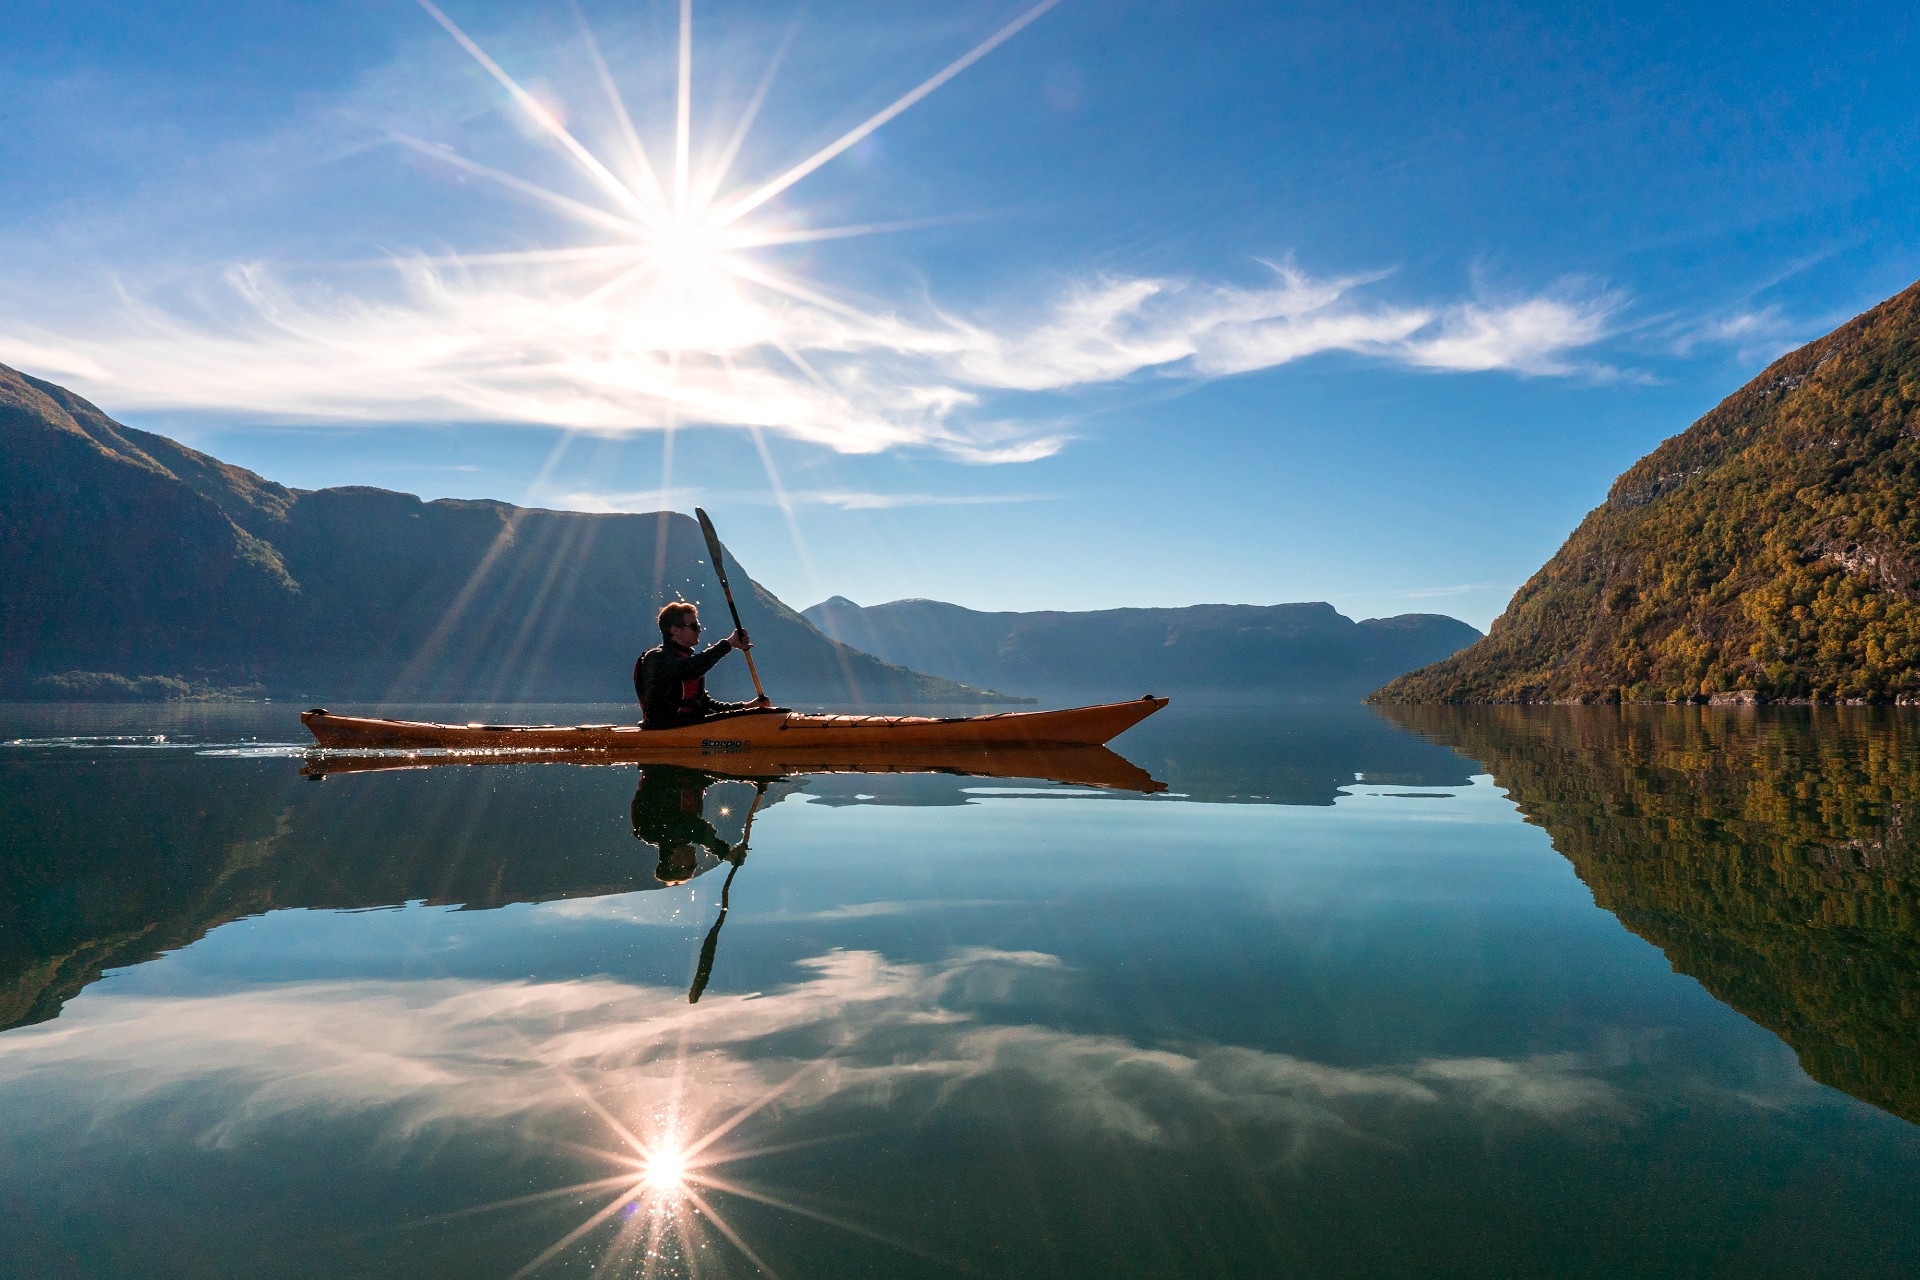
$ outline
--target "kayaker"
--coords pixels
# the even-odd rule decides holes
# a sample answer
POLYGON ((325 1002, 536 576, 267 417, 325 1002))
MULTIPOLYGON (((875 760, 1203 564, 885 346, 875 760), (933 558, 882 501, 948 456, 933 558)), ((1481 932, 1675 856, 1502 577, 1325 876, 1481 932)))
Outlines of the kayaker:
POLYGON ((731 703, 713 699, 705 689, 705 674, 733 649, 747 651, 751 646, 747 632, 739 629, 700 652, 694 650, 702 629, 696 607, 683 601, 664 605, 657 617, 663 643, 641 655, 634 667, 634 685, 643 715, 643 729, 665 729, 700 723, 740 713, 770 708, 772 702, 763 696, 748 702, 731 703))

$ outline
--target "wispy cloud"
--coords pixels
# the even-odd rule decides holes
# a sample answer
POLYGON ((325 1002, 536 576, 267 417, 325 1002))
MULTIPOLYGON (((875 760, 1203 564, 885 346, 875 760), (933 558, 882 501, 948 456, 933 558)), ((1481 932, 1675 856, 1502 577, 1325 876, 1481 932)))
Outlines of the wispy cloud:
MULTIPOLYGON (((831 508, 845 511, 876 510, 931 506, 980 506, 1051 501, 1051 494, 945 494, 828 489, 798 489, 778 495, 769 492, 727 493, 728 504, 831 508)), ((538 494, 534 500, 574 511, 605 513, 651 512, 677 503, 684 505, 702 500, 713 502, 712 496, 676 491, 651 490, 620 492, 573 490, 538 494)))
MULTIPOLYGON (((1409 300, 1388 295, 1385 273, 1320 277, 1285 259, 1256 269, 1251 283, 1175 275, 1071 274, 1061 284, 962 310, 924 297, 870 297, 827 280, 800 278, 773 250, 898 228, 887 225, 810 226, 795 185, 1042 16, 1043 0, 825 148, 772 167, 778 178, 744 183, 730 169, 760 98, 735 121, 688 117, 690 63, 627 67, 629 82, 678 86, 673 141, 644 140, 594 45, 572 40, 516 59, 567 71, 530 90, 436 9, 430 11, 452 40, 410 51, 336 102, 252 145, 236 140, 209 171, 240 187, 274 188, 275 165, 319 182, 310 153, 351 159, 373 212, 404 209, 433 182, 466 182, 461 219, 519 247, 487 253, 404 251, 379 261, 294 268, 279 254, 230 255, 201 244, 199 260, 114 272, 112 288, 91 295, 75 280, 0 281, 0 360, 61 380, 113 410, 194 411, 262 423, 435 422, 531 424, 604 433, 667 430, 686 425, 773 430, 844 454, 927 448, 976 463, 1024 462, 1056 453, 1071 438, 1076 396, 1136 380, 1193 380, 1252 374, 1335 351, 1420 371, 1561 376, 1606 372, 1579 354, 1605 338, 1622 297, 1567 281, 1516 297, 1409 300), (688 137, 729 135, 732 145, 689 150, 688 137), (411 91, 426 67, 431 87, 411 91)), ((855 509, 936 499, 820 492, 802 500, 855 509)), ((163 233, 117 232, 121 260, 144 261, 163 233)), ((65 244, 60 260, 86 256, 79 242, 65 244)))
POLYGON ((1404 346, 1408 362, 1431 369, 1467 372, 1503 370, 1542 375, 1565 375, 1583 371, 1568 355, 1604 338, 1609 320, 1622 303, 1616 295, 1602 294, 1584 299, 1537 297, 1499 305, 1472 303, 1455 306, 1439 319, 1435 332, 1414 334, 1404 346))
POLYGON ((1725 346, 1733 348, 1737 357, 1745 361, 1761 355, 1772 356, 1791 348, 1799 339, 1819 331, 1790 321, 1777 304, 1761 307, 1739 307, 1705 319, 1671 326, 1667 333, 1667 345, 1674 354, 1688 357, 1703 346, 1725 346))
MULTIPOLYGON (((972 320, 937 312, 913 320, 894 311, 855 316, 800 301, 758 304, 732 289, 717 289, 690 314, 637 317, 615 298, 589 304, 577 264, 554 263, 465 271, 418 260, 398 264, 384 292, 289 282, 262 265, 224 270, 213 303, 196 316, 125 290, 113 308, 56 331, 17 314, 0 318, 0 359, 67 381, 112 409, 213 411, 275 421, 456 421, 522 423, 617 433, 689 424, 769 428, 846 453, 924 446, 978 461, 1025 461, 1055 452, 1068 437, 1051 422, 1038 429, 992 411, 993 392, 1080 392, 1137 377, 1196 378, 1252 373, 1335 351, 1425 370, 1565 376, 1585 371, 1574 355, 1602 339, 1620 300, 1607 294, 1416 307, 1367 300, 1365 279, 1319 280, 1283 263, 1269 286, 1250 288, 1179 279, 1108 277, 1072 286, 1030 322, 972 320)), ((822 505, 862 506, 860 496, 819 493, 822 505)))
POLYGON ((1443 586, 1438 586, 1409 589, 1399 593, 1403 598, 1416 599, 1440 598, 1460 596, 1482 591, 1496 591, 1502 589, 1499 583, 1477 582, 1443 586))

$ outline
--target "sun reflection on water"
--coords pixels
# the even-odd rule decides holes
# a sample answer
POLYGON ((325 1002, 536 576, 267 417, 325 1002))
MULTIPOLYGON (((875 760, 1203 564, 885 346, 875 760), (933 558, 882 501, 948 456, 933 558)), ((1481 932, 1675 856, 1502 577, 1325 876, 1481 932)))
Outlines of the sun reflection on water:
POLYGON ((805 1068, 724 1114, 701 1114, 693 1124, 681 1113, 694 1089, 683 1068, 672 1084, 677 1104, 628 1125, 576 1080, 568 1080, 576 1095, 603 1128, 603 1145, 561 1142, 585 1156, 619 1169, 615 1174, 464 1211, 452 1216, 500 1211, 561 1198, 591 1203, 590 1192, 608 1196, 588 1215, 510 1276, 514 1280, 539 1272, 598 1231, 612 1232, 593 1267, 601 1276, 697 1276, 730 1247, 760 1272, 777 1278, 778 1272, 757 1252, 718 1202, 724 1197, 753 1201, 917 1253, 923 1252, 910 1242, 895 1239, 847 1218, 797 1201, 718 1170, 751 1157, 834 1140, 821 1138, 747 1148, 727 1141, 745 1121, 759 1114, 813 1068, 805 1068))
POLYGON ((690 1171, 686 1151, 677 1145, 667 1144, 655 1148, 647 1153, 640 1179, 650 1191, 658 1193, 673 1193, 682 1190, 690 1171))

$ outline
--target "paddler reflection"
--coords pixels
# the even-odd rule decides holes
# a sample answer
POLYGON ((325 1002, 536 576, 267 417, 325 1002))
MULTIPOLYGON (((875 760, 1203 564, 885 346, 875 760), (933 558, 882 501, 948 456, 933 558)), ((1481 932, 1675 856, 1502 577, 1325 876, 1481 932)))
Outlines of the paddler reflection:
MULTIPOLYGON (((678 764, 642 765, 631 809, 633 835, 659 851, 654 877, 667 887, 682 884, 723 861, 731 864, 720 895, 720 911, 704 941, 689 995, 690 1002, 697 1002, 710 979, 720 930, 727 916, 732 881, 746 857, 753 817, 767 796, 770 784, 759 779, 749 784, 678 764), (709 791, 717 786, 723 791, 752 789, 749 797, 741 796, 743 813, 738 842, 728 842, 707 815, 710 805, 709 791)), ((723 797, 717 811, 722 820, 740 815, 723 797)))

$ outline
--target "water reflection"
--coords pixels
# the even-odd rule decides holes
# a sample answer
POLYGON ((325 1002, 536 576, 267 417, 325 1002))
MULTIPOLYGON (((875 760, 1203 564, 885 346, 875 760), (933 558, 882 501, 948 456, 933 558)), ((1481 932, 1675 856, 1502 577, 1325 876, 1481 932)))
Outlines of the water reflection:
POLYGON ((1388 709, 1394 720, 1483 763, 1530 821, 1542 825, 1602 906, 1720 999, 1788 1041, 1811 1076, 1904 1118, 1920 1122, 1920 718, 1896 710, 1812 709, 1415 707, 1388 709))
MULTIPOLYGON (((705 815, 708 791, 725 782, 723 776, 672 763, 642 765, 630 811, 634 837, 651 844, 659 853, 654 877, 666 886, 684 883, 704 868, 698 864, 702 854, 730 865, 721 890, 718 914, 702 945, 688 999, 696 1004, 711 978, 720 933, 730 907, 730 895, 734 878, 746 858, 753 817, 766 797, 769 783, 757 781, 748 809, 739 842, 726 842, 705 815)), ((733 810, 724 804, 718 807, 721 816, 730 816, 733 810)))
MULTIPOLYGON (((920 804, 964 803, 983 779, 1025 780, 1041 788, 1151 794, 1165 786, 1105 748, 943 753, 878 762, 852 755, 791 763, 758 755, 717 758, 706 770, 659 760, 641 765, 626 817, 651 858, 604 830, 600 779, 637 766, 604 753, 546 753, 537 765, 497 755, 391 755, 207 760, 174 735, 125 735, 125 751, 72 749, 101 739, 28 739, 0 780, 0 1030, 53 1019, 66 1001, 106 972, 186 946, 228 920, 288 908, 361 910, 413 902, 482 911, 512 904, 603 897, 677 887, 723 864, 739 869, 753 813, 800 791, 823 790, 832 803, 852 803, 890 781, 923 783, 920 804), (369 773, 349 795, 335 795, 302 783, 369 773), (473 774, 472 785, 435 786, 430 774, 473 774)), ((696 976, 695 995, 711 974, 717 923, 696 976)))
MULTIPOLYGON (((943 760, 888 774, 869 761, 551 761, 197 754, 179 742, 0 750, 0 987, 16 1026, 0 1038, 0 1196, 10 1208, 7 1273, 95 1275, 592 1274, 1490 1275, 1912 1274, 1920 1263, 1920 1130, 1808 1081, 1781 1041, 1684 980, 1592 898, 1686 967, 1760 937, 1811 1008, 1845 1029, 1862 1078, 1883 1052, 1912 1052, 1906 1029, 1858 1030, 1903 955, 1881 1022, 1911 1007, 1911 953, 1887 949, 1914 917, 1903 808, 1920 788, 1907 728, 1728 730, 1705 718, 1597 729, 1576 716, 1431 714, 1399 729, 1370 711, 1176 718, 1121 740, 1127 754, 993 768, 943 760), (1853 968, 1802 949, 1807 930, 1848 935, 1853 968), (1483 759, 1566 859, 1479 775, 1483 759)), ((1744 1011, 1766 972, 1726 985, 1700 967, 1710 990, 1744 1011)), ((1885 1106, 1858 1078, 1821 1075, 1885 1106)))

